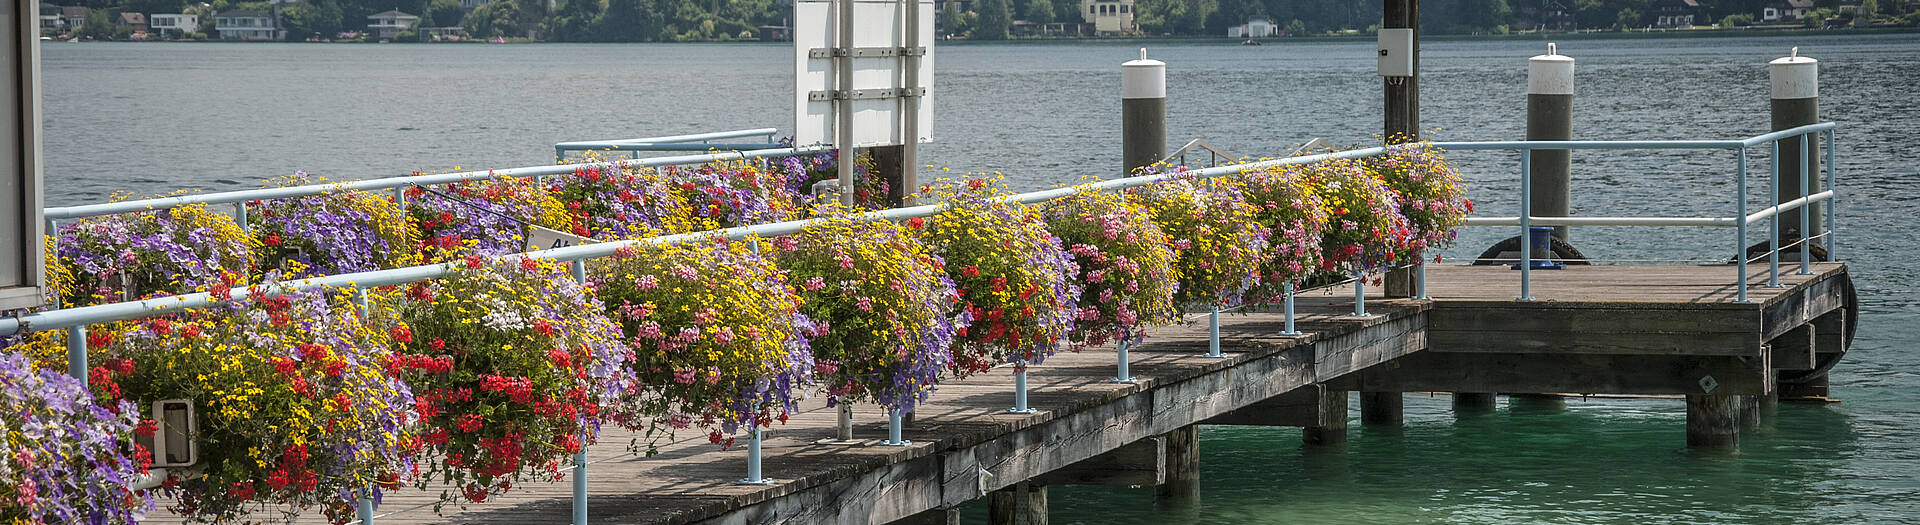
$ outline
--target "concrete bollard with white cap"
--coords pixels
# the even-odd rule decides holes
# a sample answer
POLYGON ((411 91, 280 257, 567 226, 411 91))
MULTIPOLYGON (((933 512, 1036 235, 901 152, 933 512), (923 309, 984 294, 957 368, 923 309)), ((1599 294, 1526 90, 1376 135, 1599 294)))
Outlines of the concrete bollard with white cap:
MULTIPOLYGON (((1557 44, 1549 43, 1547 54, 1529 58, 1528 78, 1526 139, 1530 141, 1558 141, 1571 140, 1571 114, 1573 101, 1575 60, 1569 56, 1557 54, 1557 44)), ((1570 216, 1570 150, 1535 150, 1531 156, 1531 182, 1530 208, 1532 216, 1553 217, 1570 216)), ((1554 237, 1566 242, 1569 236, 1568 227, 1555 227, 1554 237)))
POLYGON ((1123 168, 1127 174, 1152 165, 1166 156, 1166 70, 1164 62, 1148 59, 1146 48, 1140 48, 1140 58, 1122 63, 1123 168))
MULTIPOLYGON (((1818 60, 1798 55, 1798 47, 1793 47, 1788 56, 1776 59, 1768 63, 1771 88, 1771 127, 1775 131, 1819 123, 1818 82, 1818 60)), ((1819 188, 1820 159, 1817 140, 1808 140, 1810 147, 1803 151, 1798 137, 1778 141, 1779 175, 1773 182, 1778 202, 1786 202, 1802 197, 1803 176, 1812 178, 1806 181, 1805 187, 1819 188), (1807 171, 1803 173, 1803 154, 1807 171)), ((1801 238, 1800 225, 1798 220, 1782 220, 1780 243, 1784 246, 1801 238)), ((1821 232, 1821 205, 1812 208, 1809 232, 1821 232)))

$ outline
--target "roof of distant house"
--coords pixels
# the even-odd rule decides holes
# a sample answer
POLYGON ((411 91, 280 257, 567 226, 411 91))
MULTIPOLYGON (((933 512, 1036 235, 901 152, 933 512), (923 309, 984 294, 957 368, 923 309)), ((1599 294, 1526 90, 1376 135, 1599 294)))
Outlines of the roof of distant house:
POLYGON ((64 6, 60 8, 62 16, 69 18, 83 18, 88 11, 88 8, 83 6, 64 6))
POLYGON ((237 10, 220 12, 215 14, 216 17, 246 18, 268 18, 268 14, 252 11, 237 10))
POLYGON ((147 22, 145 14, 139 13, 121 13, 119 18, 122 23, 129 24, 144 24, 147 22))
POLYGON ((370 15, 367 18, 401 17, 413 17, 417 18, 417 16, 396 10, 391 10, 370 15))

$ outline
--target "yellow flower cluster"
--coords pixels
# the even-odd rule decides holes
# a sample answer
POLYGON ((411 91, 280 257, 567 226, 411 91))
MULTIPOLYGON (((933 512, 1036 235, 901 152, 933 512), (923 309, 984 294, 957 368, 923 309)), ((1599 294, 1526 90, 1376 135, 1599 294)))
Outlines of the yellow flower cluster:
POLYGON ((1268 257, 1268 229, 1254 219, 1256 210, 1243 199, 1238 180, 1226 179, 1198 182, 1184 178, 1176 178, 1129 191, 1128 198, 1146 209, 1152 220, 1168 237, 1177 255, 1173 269, 1181 284, 1173 301, 1180 307, 1229 306, 1240 302, 1242 293, 1258 281, 1260 263, 1268 257))

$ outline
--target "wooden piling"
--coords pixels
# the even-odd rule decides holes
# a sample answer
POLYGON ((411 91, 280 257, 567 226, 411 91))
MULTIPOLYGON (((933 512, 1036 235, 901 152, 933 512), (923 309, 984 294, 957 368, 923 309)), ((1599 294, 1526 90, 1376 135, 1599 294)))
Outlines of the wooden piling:
POLYGON ((1021 482, 1007 488, 992 492, 989 496, 989 523, 996 525, 1047 525, 1047 495, 1046 486, 1028 482, 1021 482))
MULTIPOLYGON (((1774 131, 1819 123, 1818 60, 1798 55, 1798 47, 1790 55, 1769 62, 1771 126, 1774 131)), ((1799 137, 1778 142, 1779 172, 1773 183, 1777 189, 1777 202, 1786 202, 1800 198, 1803 177, 1808 190, 1819 192, 1821 158, 1819 153, 1821 142, 1819 135, 1808 136, 1808 147, 1803 151, 1799 137), (1803 158, 1808 171, 1802 172, 1803 158)), ((1803 238, 1798 212, 1789 212, 1780 221, 1781 246, 1803 238)), ((1823 220, 1822 203, 1810 207, 1808 235, 1820 232, 1823 220)))
POLYGON ((1164 506, 1177 507, 1198 506, 1200 499, 1199 446, 1198 425, 1190 425, 1164 435, 1165 439, 1165 481, 1156 487, 1156 502, 1164 506))
POLYGON ((1511 411, 1528 412, 1549 412, 1564 411, 1566 407, 1565 396, 1557 394, 1531 394, 1518 393, 1509 395, 1509 407, 1511 411))
POLYGON ((1497 398, 1494 393, 1470 392, 1454 392, 1452 396, 1452 410, 1457 415, 1485 414, 1495 411, 1497 398))
POLYGON ((1697 394, 1690 394, 1686 396, 1687 408, 1687 444, 1689 448, 1702 449, 1731 449, 1737 447, 1739 430, 1738 397, 1733 395, 1697 394))
MULTIPOLYGON (((1409 28, 1413 30, 1412 63, 1412 76, 1383 78, 1384 108, 1384 135, 1388 143, 1415 142, 1419 140, 1419 42, 1420 38, 1418 0, 1385 0, 1383 7, 1381 28, 1409 28)), ((1392 298, 1413 297, 1413 273, 1411 269, 1393 269, 1383 278, 1386 296, 1392 298)), ((1363 411, 1367 403, 1363 400, 1363 411)))
POLYGON ((891 523, 891 525, 961 525, 961 519, 959 509, 943 508, 934 508, 891 523))
POLYGON ((1164 62, 1147 58, 1145 48, 1141 48, 1139 59, 1122 63, 1122 109, 1123 175, 1131 175, 1135 170, 1153 165, 1166 156, 1166 67, 1164 62))
POLYGON ((1361 422, 1366 425, 1384 425, 1397 426, 1402 424, 1404 408, 1403 393, 1396 391, 1391 392, 1362 392, 1360 396, 1361 410, 1361 422))
POLYGON ((1310 445, 1330 445, 1343 443, 1347 441, 1348 392, 1343 390, 1328 389, 1321 385, 1316 385, 1320 393, 1319 411, 1320 417, 1316 424, 1302 428, 1303 443, 1310 445))

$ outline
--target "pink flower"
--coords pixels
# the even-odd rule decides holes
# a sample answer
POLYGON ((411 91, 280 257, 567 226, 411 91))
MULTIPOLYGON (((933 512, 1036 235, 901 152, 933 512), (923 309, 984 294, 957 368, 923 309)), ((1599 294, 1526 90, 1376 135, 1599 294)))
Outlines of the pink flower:
POLYGON ((658 281, 656 277, 652 275, 643 275, 638 280, 638 287, 642 290, 652 290, 658 288, 658 281))
POLYGON ((803 285, 806 290, 811 291, 816 291, 825 288, 825 283, 823 278, 818 276, 808 278, 803 285))

